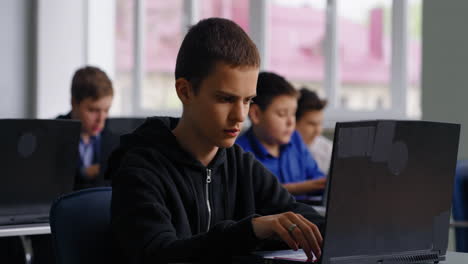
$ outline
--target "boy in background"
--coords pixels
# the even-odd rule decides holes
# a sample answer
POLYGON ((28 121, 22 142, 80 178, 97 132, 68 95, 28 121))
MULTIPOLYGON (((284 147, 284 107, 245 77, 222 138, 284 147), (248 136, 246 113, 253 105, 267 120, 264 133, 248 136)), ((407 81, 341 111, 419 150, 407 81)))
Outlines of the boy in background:
MULTIPOLYGON (((102 173, 104 170, 103 165, 106 165, 107 158, 112 150, 118 145, 118 136, 112 134, 104 129, 109 110, 111 106, 113 97, 113 88, 112 83, 104 71, 96 67, 87 66, 77 70, 74 74, 71 87, 71 102, 72 110, 66 115, 59 116, 58 119, 72 119, 81 121, 81 133, 79 145, 79 159, 75 175, 74 190, 107 185, 102 173)), ((55 257, 53 251, 51 237, 50 235, 35 235, 31 236, 32 246, 34 254, 33 259, 33 264, 50 264, 55 263, 55 257)))
POLYGON ((295 130, 295 117, 297 106, 297 92, 292 85, 281 76, 274 73, 267 72, 263 72, 259 74, 257 85, 257 95, 250 109, 249 114, 252 125, 250 129, 237 139, 236 143, 240 145, 245 151, 252 152, 260 162, 274 174, 288 191, 300 199, 306 199, 305 195, 311 193, 323 190, 325 186, 325 178, 323 172, 320 171, 315 161, 307 149, 299 134, 295 130))
POLYGON ((103 174, 109 153, 118 145, 118 137, 105 129, 105 124, 113 98, 113 88, 112 83, 105 72, 96 67, 87 66, 77 70, 73 76, 71 88, 71 104, 72 110, 66 115, 59 116, 58 119, 72 119, 81 121, 82 128, 79 146, 79 160, 75 177, 75 190, 106 185, 103 174))
POLYGON ((327 101, 320 99, 316 93, 305 88, 300 89, 300 96, 298 102, 298 108, 296 112, 296 129, 299 133, 316 161, 321 171, 327 174, 329 173, 332 151, 333 143, 328 139, 322 135, 323 127, 323 120, 324 116, 323 109, 327 106, 327 101))

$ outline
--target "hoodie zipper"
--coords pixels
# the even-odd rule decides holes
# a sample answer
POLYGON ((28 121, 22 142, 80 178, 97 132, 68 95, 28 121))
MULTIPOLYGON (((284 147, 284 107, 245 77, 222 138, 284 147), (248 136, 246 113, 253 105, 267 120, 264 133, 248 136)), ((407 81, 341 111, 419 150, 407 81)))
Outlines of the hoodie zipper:
POLYGON ((207 231, 209 231, 211 222, 211 208, 209 196, 209 184, 210 184, 212 179, 211 176, 211 169, 207 168, 206 171, 206 189, 206 199, 208 215, 207 231))

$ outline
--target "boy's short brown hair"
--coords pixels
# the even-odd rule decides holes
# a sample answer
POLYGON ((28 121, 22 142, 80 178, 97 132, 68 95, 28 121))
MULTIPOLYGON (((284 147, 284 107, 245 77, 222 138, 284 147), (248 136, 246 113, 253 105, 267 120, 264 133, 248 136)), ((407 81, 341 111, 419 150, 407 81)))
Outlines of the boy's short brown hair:
POLYGON ((262 111, 266 110, 273 100, 275 98, 279 96, 285 95, 297 97, 297 92, 295 88, 283 77, 275 73, 271 72, 261 72, 259 75, 257 85, 257 96, 253 99, 253 103, 257 105, 262 111))
POLYGON ((327 104, 327 100, 320 99, 316 93, 304 87, 305 88, 301 88, 300 92, 300 96, 298 102, 298 107, 296 113, 296 120, 300 120, 300 119, 306 112, 311 111, 319 111, 323 110, 326 106, 327 104))
POLYGON ((100 69, 96 67, 90 66, 86 66, 86 67, 78 69, 75 73, 72 80, 71 90, 72 98, 76 103, 80 103, 82 101, 87 98, 91 98, 94 100, 96 100, 106 96, 113 96, 113 88, 112 83, 105 72, 100 69))
POLYGON ((217 62, 222 62, 234 67, 240 67, 245 66, 256 67, 260 67, 260 57, 256 46, 242 28, 232 21, 221 18, 210 18, 199 21, 196 25, 191 27, 184 39, 178 52, 175 71, 175 79, 184 78, 192 84, 195 93, 197 93, 201 82, 205 78, 212 72, 217 62))

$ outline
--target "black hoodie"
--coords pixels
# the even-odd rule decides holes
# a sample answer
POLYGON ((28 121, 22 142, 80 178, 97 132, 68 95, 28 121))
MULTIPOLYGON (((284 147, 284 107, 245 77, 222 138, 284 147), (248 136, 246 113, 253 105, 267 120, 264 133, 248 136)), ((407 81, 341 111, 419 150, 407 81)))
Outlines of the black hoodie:
POLYGON ((204 260, 248 253, 262 244, 255 236, 251 221, 253 217, 291 211, 301 214, 321 227, 324 220, 311 207, 296 202, 269 171, 249 153, 244 152, 238 145, 226 149, 220 148, 214 158, 208 166, 204 166, 190 154, 181 148, 171 130, 175 128, 178 118, 150 118, 134 132, 121 138, 121 147, 113 153, 109 162, 109 173, 112 178, 113 193, 111 211, 112 232, 119 248, 125 256, 125 263, 160 263, 204 260))

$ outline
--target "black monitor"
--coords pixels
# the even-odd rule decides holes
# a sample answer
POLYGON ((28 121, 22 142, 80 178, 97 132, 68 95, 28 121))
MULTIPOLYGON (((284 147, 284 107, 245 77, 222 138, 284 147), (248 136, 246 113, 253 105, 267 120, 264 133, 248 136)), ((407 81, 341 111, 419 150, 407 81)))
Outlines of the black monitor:
POLYGON ((78 147, 80 132, 80 122, 68 120, 39 120, 17 119, 0 119, 0 147, 0 166, 1 170, 0 185, 0 225, 44 222, 48 221, 49 210, 52 203, 58 196, 72 191, 73 186, 75 169, 78 163, 78 147))
POLYGON ((328 196, 325 233, 321 263, 415 263, 436 262, 445 258, 448 242, 448 232, 453 186, 457 157, 460 127, 456 124, 416 121, 385 121, 369 121, 337 123, 335 133, 333 155, 329 181, 330 189, 328 196))
POLYGON ((130 117, 116 117, 112 118, 107 118, 105 128, 103 134, 101 146, 101 167, 100 174, 98 177, 98 181, 103 181, 97 185, 107 185, 110 180, 107 176, 111 175, 106 173, 107 169, 107 163, 108 159, 114 150, 118 148, 120 144, 120 136, 133 132, 136 128, 143 124, 146 118, 130 117))
POLYGON ((113 134, 121 136, 121 135, 126 134, 133 132, 136 128, 143 124, 146 119, 145 118, 131 117, 120 117, 118 118, 108 118, 106 122, 106 129, 110 131, 113 134))

